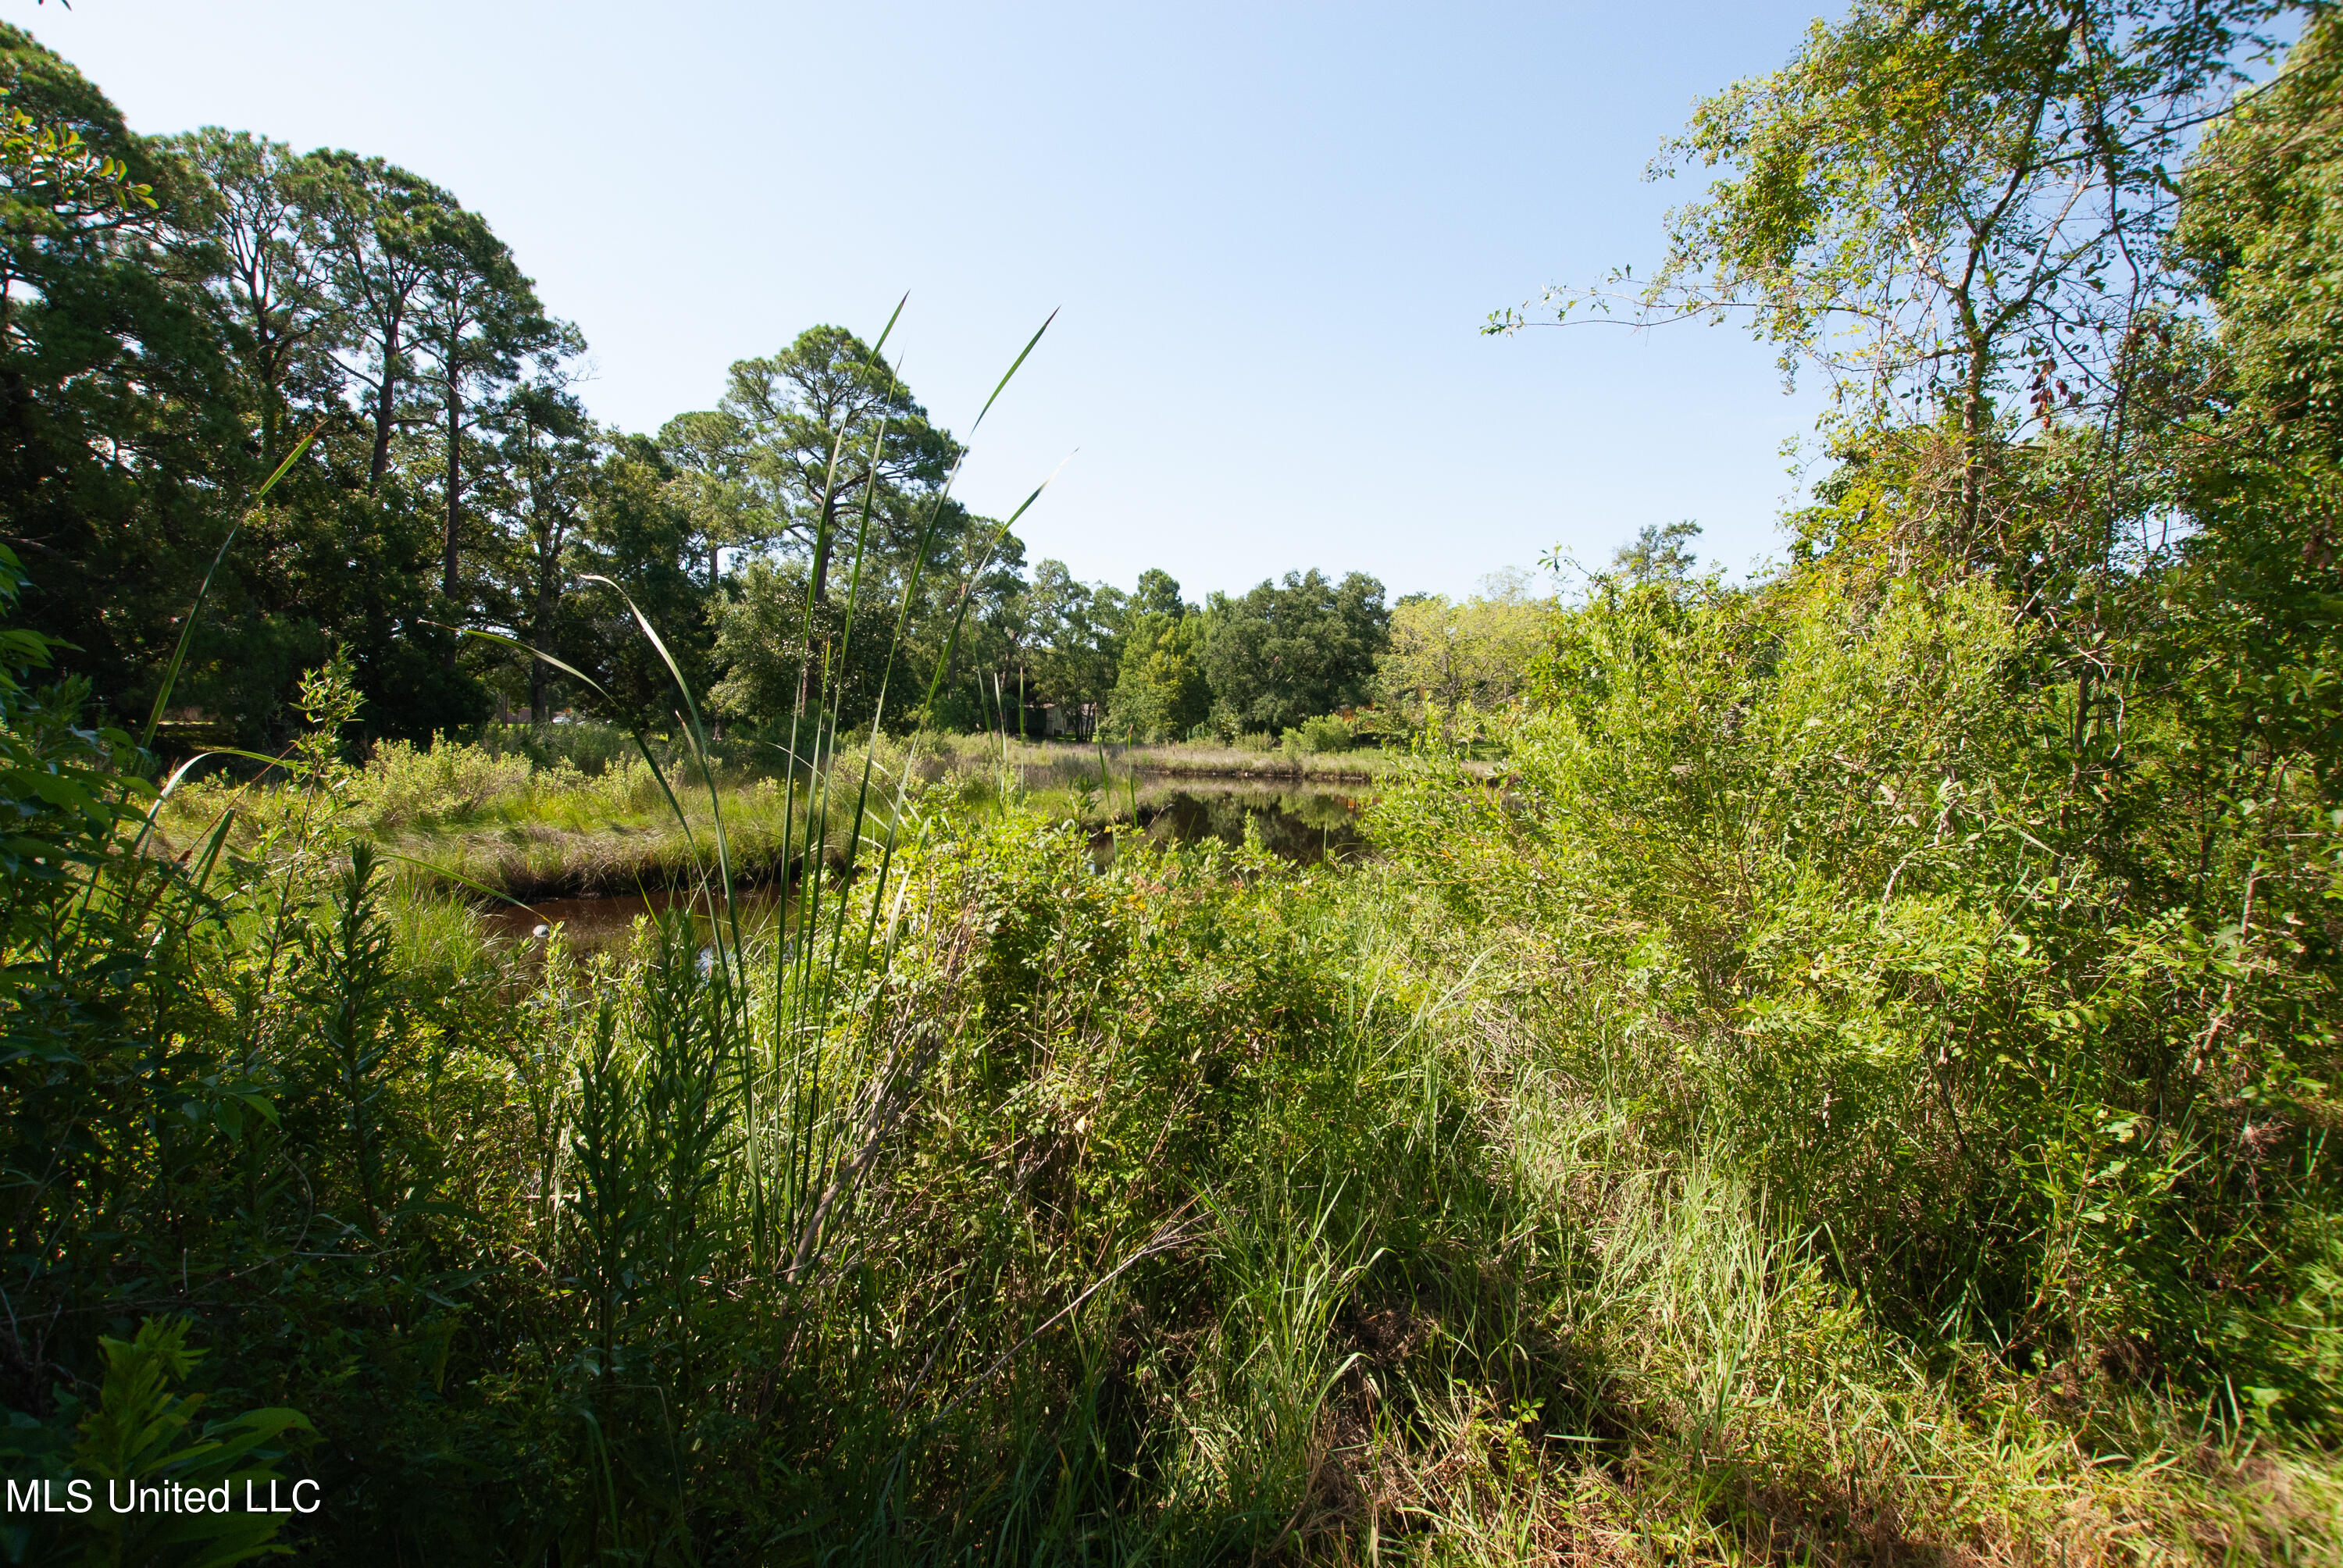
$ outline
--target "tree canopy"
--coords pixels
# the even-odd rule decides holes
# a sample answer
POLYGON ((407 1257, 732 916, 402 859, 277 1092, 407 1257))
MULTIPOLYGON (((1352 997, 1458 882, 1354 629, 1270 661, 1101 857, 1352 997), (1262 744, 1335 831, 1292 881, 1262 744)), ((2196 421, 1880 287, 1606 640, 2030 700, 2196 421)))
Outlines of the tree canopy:
POLYGON ((1390 618, 1381 582, 1363 573, 1351 572, 1336 584, 1313 568, 1305 573, 1287 573, 1282 582, 1265 580, 1241 597, 1214 594, 1208 602, 1201 663, 1213 695, 1213 719, 1225 731, 1282 730, 1307 718, 1372 702, 1376 658, 1383 647, 1390 618))
POLYGON ((284 732, 299 674, 338 653, 352 669, 367 732, 419 739, 514 709, 538 719, 577 704, 666 723, 672 672, 640 648, 616 580, 660 629, 671 655, 726 722, 761 725, 818 689, 830 663, 846 711, 860 711, 887 668, 952 666, 930 704, 899 704, 896 722, 1033 727, 1051 708, 1085 729, 1117 704, 1146 733, 1186 735, 1214 703, 1226 729, 1272 729, 1368 698, 1382 632, 1380 588, 1365 578, 1289 579, 1202 617, 1158 571, 1128 594, 1048 559, 1028 570, 1023 542, 946 494, 962 449, 874 345, 840 325, 813 326, 773 354, 735 361, 711 407, 677 414, 649 437, 599 427, 577 395, 584 335, 553 313, 488 219, 430 178, 361 151, 298 149, 250 132, 208 127, 165 139, 138 136, 96 86, 19 29, 0 31, 6 140, 0 167, 0 484, 9 498, 0 533, 32 575, 31 612, 106 712, 140 714, 216 554, 225 551, 174 698, 175 721, 253 744, 284 732), (464 638, 470 629, 542 649, 591 678, 586 685, 506 644, 464 638), (303 440, 304 451, 258 508, 249 499, 303 440), (1003 719, 1011 694, 1036 716, 1003 719))

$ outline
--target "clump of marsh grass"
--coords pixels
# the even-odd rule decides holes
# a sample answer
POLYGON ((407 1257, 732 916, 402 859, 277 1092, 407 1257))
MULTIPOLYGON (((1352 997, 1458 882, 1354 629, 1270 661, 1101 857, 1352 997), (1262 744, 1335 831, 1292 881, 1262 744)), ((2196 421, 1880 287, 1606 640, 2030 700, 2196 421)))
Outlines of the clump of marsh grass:
MULTIPOLYGON (((21 1201, 5 1256, 15 1442, 59 1447, 98 1372, 85 1346, 128 1301, 192 1319, 231 1387, 305 1412, 324 1441, 282 1455, 347 1503, 287 1541, 335 1561, 460 1561, 484 1542, 528 1561, 1796 1562, 2332 1559, 2338 1489, 2328 1460, 2136 1377, 2015 1364, 1951 1326, 1925 1334, 1863 1285, 1800 1192, 1843 1165, 1768 1166, 1733 1108, 1788 1105, 1695 1010, 1729 990, 1685 980, 1660 936, 1588 896, 1601 858, 1541 824, 1571 773, 1532 748, 1504 794, 1434 759, 1385 809, 1385 861, 1347 873, 1281 862, 1253 833, 1183 848, 1126 833, 1101 870, 1094 826, 1140 787, 1102 748, 1051 777, 1000 735, 975 756, 982 799, 947 809, 953 762, 808 704, 764 799, 709 739, 682 682, 679 737, 628 736, 631 761, 531 763, 528 813, 507 810, 508 756, 397 754, 376 801, 338 746, 355 696, 331 667, 304 690, 311 729, 278 765, 283 787, 161 788, 49 863, 85 870, 11 880, 6 1161, 21 1201), (565 935, 490 945, 417 844, 554 830, 575 775, 645 790, 681 898, 596 952, 565 935), (759 926, 740 892, 769 853, 799 890, 759 926), (146 851, 182 799, 218 808, 186 829, 185 866, 146 851)), ((1681 856, 1644 890, 1694 899, 1735 862, 1681 856)), ((1634 700, 1630 719, 1697 721, 1699 705, 1634 700)), ((1674 927, 1714 960, 1740 927, 1674 927)), ((840 638, 873 616, 852 575, 840 638)), ((1613 810, 1587 831, 1633 835, 1644 819, 1613 810)))

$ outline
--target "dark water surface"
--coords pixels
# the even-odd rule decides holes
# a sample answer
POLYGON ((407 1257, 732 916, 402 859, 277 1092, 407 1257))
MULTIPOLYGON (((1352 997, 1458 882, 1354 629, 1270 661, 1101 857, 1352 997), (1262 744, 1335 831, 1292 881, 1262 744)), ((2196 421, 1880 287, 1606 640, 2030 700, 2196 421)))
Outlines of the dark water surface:
MULTIPOLYGON (((635 894, 546 900, 524 906, 499 904, 480 911, 491 935, 518 940, 534 937, 538 928, 560 927, 572 948, 594 949, 611 945, 628 937, 637 918, 673 910, 690 910, 703 928, 709 926, 708 899, 695 891, 674 890, 635 894)), ((733 899, 744 933, 770 925, 780 901, 777 888, 737 889, 733 899)))
MULTIPOLYGON (((1216 839, 1232 848, 1242 843, 1249 821, 1257 830, 1265 848, 1282 858, 1303 864, 1356 860, 1367 847, 1360 820, 1372 796, 1369 790, 1344 791, 1318 787, 1218 786, 1208 780, 1185 779, 1141 789, 1138 800, 1137 820, 1152 839, 1184 844, 1216 839)), ((1130 819, 1129 804, 1109 801, 1124 821, 1130 819)))
MULTIPOLYGON (((1187 844, 1214 838, 1233 848, 1242 843, 1248 821, 1255 827, 1265 848, 1286 859, 1305 864, 1355 861, 1366 849, 1361 821, 1371 790, 1219 783, 1212 779, 1141 778, 1135 789, 1099 799, 1098 806, 1123 823, 1132 820, 1134 795, 1137 822, 1150 838, 1161 842, 1187 844)), ((710 923, 705 894, 678 890, 599 897, 544 900, 524 906, 501 904, 482 912, 491 933, 516 940, 532 938, 539 928, 560 927, 572 949, 601 949, 625 940, 637 918, 670 910, 690 910, 705 928, 710 923)), ((782 903, 780 890, 769 886, 736 890, 735 901, 744 930, 759 930, 774 921, 782 903)), ((1101 834, 1101 864, 1111 862, 1111 837, 1101 834)))

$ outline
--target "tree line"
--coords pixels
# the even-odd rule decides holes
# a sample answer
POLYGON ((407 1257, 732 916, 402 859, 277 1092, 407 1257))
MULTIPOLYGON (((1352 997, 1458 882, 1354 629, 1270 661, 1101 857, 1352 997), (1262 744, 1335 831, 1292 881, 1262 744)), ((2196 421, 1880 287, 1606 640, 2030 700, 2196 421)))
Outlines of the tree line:
POLYGON ((433 181, 377 157, 218 129, 141 136, 94 83, 19 28, 0 28, 0 101, 14 128, 0 180, 0 531, 34 579, 25 609, 102 714, 143 719, 201 584, 213 585, 172 698, 174 719, 212 738, 266 744, 287 732, 300 674, 337 656, 349 664, 371 734, 416 739, 508 715, 577 709, 655 723, 673 707, 670 672, 636 629, 639 608, 720 719, 753 725, 789 711, 809 686, 834 683, 841 719, 868 719, 885 668, 929 670, 950 644, 952 673, 927 705, 890 703, 903 724, 1037 729, 1048 710, 1134 739, 1269 730, 1369 700, 1389 618, 1380 583, 1357 573, 1334 582, 1314 571, 1191 605, 1165 573, 1146 573, 1133 592, 1078 582, 1061 561, 1031 567, 1015 533, 946 498, 962 448, 869 343, 842 327, 815 326, 778 353, 732 364, 715 407, 680 414, 648 435, 603 426, 578 397, 586 337, 554 313, 488 220, 433 181), (544 650, 592 678, 584 682, 471 629, 544 650), (890 608, 840 638, 850 600, 890 608), (290 459, 263 505, 252 498, 290 459))

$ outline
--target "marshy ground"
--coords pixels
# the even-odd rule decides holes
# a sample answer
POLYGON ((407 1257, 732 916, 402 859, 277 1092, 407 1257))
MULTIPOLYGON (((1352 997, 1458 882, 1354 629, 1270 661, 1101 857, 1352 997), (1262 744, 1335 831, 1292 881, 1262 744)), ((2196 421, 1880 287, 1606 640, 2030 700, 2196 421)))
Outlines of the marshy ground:
MULTIPOLYGON (((1969 1221, 1928 1218, 1881 1164, 1894 1150, 1954 1184, 1991 1180, 1892 1135, 1938 1114, 1937 1078, 1836 1075, 1827 1114, 1779 1129, 1781 1095, 1806 1112, 1792 1052, 1755 1066, 1694 1050, 1694 993, 1649 1000, 1652 928, 1604 879, 1661 852, 1590 862, 1525 814, 1570 800, 1568 748, 1532 729, 1493 792, 1484 763, 1377 756, 1348 777, 1144 772, 1137 756, 985 741, 881 748, 862 832, 893 869, 785 899, 752 873, 820 817, 820 782, 718 771, 740 931, 711 915, 714 805, 679 778, 679 818, 640 767, 534 766, 478 748, 390 749, 324 785, 203 786, 170 808, 182 835, 233 800, 252 868, 313 860, 328 925, 376 897, 387 984, 417 1010, 378 1069, 410 1116, 397 1159, 478 1217, 406 1223, 407 1241, 518 1274, 475 1340, 436 1434, 399 1434, 387 1409, 291 1376, 277 1394, 386 1446, 344 1479, 429 1467, 447 1430, 499 1468, 544 1442, 549 1491, 495 1529, 542 1543, 692 1539, 702 1556, 889 1561, 990 1550, 1130 1561, 2048 1563, 2338 1561, 2343 1488, 2326 1449, 2320 1288, 2277 1313, 2259 1392, 2239 1398, 2171 1371, 2149 1341, 2008 1299, 1967 1329, 1925 1317, 1947 1266, 1996 1290, 1993 1253, 1956 1263, 1969 1221), (333 876, 363 835, 411 858, 373 895, 333 876), (471 885, 598 891, 496 912, 471 885), (534 1321, 563 1358, 515 1360, 500 1337, 534 1321), (592 1431, 609 1432, 621 1505, 600 1502, 592 1431), (829 1176, 771 1185, 775 1161, 829 1176)), ((1679 839, 1691 859, 1654 890, 1704 941, 1731 860, 1679 839)), ((395 1533, 435 1561, 479 1556, 487 1524, 408 1517, 395 1533)), ((2093 1242, 1998 1241, 2053 1279, 2093 1242)), ((443 1310, 391 1285, 382 1308, 440 1334, 443 1310)), ((1962 1137, 1984 1139, 1999 1111, 1966 1088, 1962 1137)), ((251 948, 198 987, 230 999, 251 948)), ((842 867, 849 844, 832 821, 817 860, 842 867)), ((839 798, 867 760, 850 751, 832 764, 839 798)), ((354 1237, 335 1252, 354 1264, 387 1243, 354 1237)), ((1614 799, 1590 821, 1634 831, 1614 799)))

